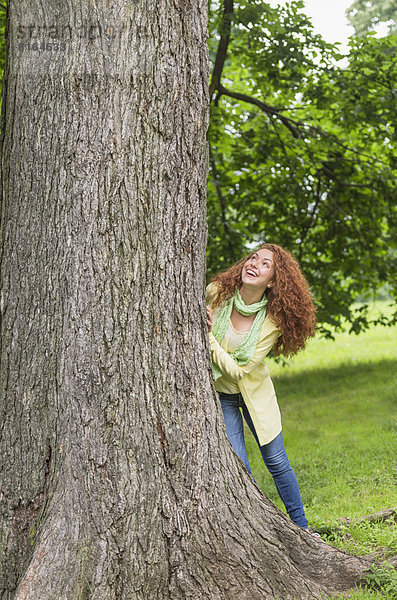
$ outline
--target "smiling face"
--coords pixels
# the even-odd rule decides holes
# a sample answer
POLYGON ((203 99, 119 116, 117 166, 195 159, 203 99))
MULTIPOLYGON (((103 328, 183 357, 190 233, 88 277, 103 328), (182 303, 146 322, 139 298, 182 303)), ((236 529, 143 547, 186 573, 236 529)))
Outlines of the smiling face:
POLYGON ((248 258, 243 267, 241 277, 243 285, 255 286, 256 289, 260 289, 264 292, 266 288, 271 286, 271 282, 275 271, 273 252, 267 249, 259 249, 248 258))

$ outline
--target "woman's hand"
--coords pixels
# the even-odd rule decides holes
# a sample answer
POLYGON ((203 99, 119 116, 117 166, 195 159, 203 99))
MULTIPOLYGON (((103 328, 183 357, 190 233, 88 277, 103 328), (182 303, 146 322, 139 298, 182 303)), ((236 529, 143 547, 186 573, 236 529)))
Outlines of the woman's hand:
POLYGON ((206 307, 207 311, 207 320, 208 332, 211 332, 212 328, 212 315, 210 306, 208 306, 206 307))

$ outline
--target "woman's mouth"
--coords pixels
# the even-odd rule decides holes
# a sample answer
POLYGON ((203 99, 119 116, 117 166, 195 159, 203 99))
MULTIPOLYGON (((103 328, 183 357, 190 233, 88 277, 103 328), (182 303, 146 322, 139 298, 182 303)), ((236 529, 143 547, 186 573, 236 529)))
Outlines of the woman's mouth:
POLYGON ((246 275, 249 277, 257 277, 257 276, 256 272, 252 269, 251 268, 247 268, 246 271, 246 275))

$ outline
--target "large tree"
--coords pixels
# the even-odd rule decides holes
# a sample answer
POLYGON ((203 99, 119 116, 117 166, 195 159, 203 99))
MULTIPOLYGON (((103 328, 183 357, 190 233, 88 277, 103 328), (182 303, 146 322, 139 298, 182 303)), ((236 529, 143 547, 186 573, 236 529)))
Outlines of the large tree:
POLYGON ((206 2, 151 0, 147 2, 109 2, 24 0, 8 2, 7 55, 3 93, 1 149, 1 439, 1 544, 0 599, 5 600, 220 599, 311 598, 348 588, 361 577, 368 560, 346 555, 303 532, 265 498, 231 450, 211 382, 204 304, 205 193, 207 172, 208 70, 206 2))

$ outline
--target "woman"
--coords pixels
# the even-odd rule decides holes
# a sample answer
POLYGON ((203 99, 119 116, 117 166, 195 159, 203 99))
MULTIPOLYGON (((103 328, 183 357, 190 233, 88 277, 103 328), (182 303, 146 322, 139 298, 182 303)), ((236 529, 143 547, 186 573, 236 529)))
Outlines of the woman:
POLYGON ((286 454, 283 441, 280 413, 273 385, 264 358, 272 349, 276 356, 281 355, 289 356, 304 348, 307 339, 315 333, 315 310, 309 287, 296 261, 289 252, 274 244, 264 244, 247 258, 243 258, 226 271, 214 277, 206 292, 209 336, 214 371, 215 387, 219 395, 225 420, 226 432, 234 450, 252 476, 244 442, 243 423, 240 409, 259 446, 263 459, 273 478, 278 492, 291 519, 302 528, 308 528, 297 481, 286 454))

